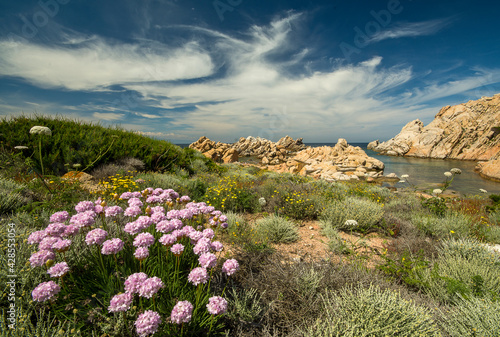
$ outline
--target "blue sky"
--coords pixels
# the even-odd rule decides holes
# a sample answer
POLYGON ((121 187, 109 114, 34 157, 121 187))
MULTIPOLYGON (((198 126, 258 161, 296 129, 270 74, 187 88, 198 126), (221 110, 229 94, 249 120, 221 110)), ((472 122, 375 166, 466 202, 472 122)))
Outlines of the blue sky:
POLYGON ((204 135, 216 141, 231 142, 250 135, 276 140, 284 136, 303 137, 305 142, 335 142, 339 138, 345 138, 350 142, 367 142, 375 139, 386 140, 397 134, 406 123, 417 118, 428 124, 442 106, 457 104, 500 92, 500 25, 498 19, 500 4, 492 1, 434 1, 386 0, 382 1, 216 0, 191 1, 171 0, 108 0, 21 0, 0 2, 0 116, 16 116, 37 113, 113 125, 177 143, 189 143, 204 135))

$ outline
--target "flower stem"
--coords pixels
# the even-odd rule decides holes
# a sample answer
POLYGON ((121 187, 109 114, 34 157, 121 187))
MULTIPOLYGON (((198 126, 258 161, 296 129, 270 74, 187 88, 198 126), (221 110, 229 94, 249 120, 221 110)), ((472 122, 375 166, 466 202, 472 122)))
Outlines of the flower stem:
POLYGON ((39 151, 40 161, 42 176, 44 175, 44 170, 42 158, 41 143, 41 135, 39 135, 39 151))

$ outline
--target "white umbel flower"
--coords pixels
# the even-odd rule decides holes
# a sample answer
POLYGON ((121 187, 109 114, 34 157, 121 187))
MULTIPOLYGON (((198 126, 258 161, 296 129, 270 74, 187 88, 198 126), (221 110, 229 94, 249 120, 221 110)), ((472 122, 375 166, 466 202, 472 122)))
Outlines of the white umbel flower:
POLYGON ((433 194, 438 195, 443 193, 444 192, 440 189, 434 189, 433 192, 433 194))
POLYGON ((42 126, 35 126, 30 129, 30 134, 34 134, 49 135, 49 136, 51 135, 51 131, 48 127, 42 126))

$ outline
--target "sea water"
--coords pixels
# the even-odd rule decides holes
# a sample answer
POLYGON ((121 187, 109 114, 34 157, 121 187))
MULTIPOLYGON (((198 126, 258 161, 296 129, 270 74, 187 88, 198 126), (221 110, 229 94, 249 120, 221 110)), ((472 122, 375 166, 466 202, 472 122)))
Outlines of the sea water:
MULTIPOLYGON (((379 155, 377 152, 367 149, 368 143, 349 143, 353 146, 359 146, 366 152, 368 156, 375 158, 383 162, 385 166, 384 175, 394 173, 399 177, 405 174, 409 175, 408 181, 420 188, 438 188, 446 179, 444 172, 449 171, 453 168, 459 168, 463 173, 455 176, 449 190, 457 191, 465 195, 472 195, 481 194, 480 189, 484 189, 489 193, 500 193, 500 183, 491 181, 483 178, 474 170, 477 163, 476 161, 466 161, 446 159, 435 159, 421 158, 403 157, 379 155)), ((328 143, 311 143, 304 144, 312 147, 325 146, 333 146, 336 144, 328 143)), ((401 188, 410 185, 407 183, 394 183, 394 187, 401 188)))

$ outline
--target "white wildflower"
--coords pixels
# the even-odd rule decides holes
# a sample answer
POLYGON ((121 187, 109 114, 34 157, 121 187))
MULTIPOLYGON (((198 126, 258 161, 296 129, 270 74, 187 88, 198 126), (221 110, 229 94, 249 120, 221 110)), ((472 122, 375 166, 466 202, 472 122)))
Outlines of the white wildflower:
POLYGON ((451 177, 454 175, 452 173, 447 171, 448 172, 444 172, 444 175, 447 177, 451 177))
POLYGON ((258 199, 259 204, 262 206, 266 205, 267 202, 264 197, 262 197, 258 199))
POLYGON ((454 174, 458 175, 462 173, 462 171, 458 168, 453 168, 449 171, 453 174, 454 174))
POLYGON ((409 175, 405 174, 400 177, 403 179, 409 178, 409 175))
POLYGON ((440 189, 434 189, 432 193, 436 195, 442 194, 444 192, 440 189))
POLYGON ((482 193, 487 193, 487 190, 481 188, 481 189, 478 190, 482 193))
POLYGON ((352 227, 350 226, 354 227, 358 225, 358 222, 355 220, 346 220, 344 224, 344 226, 345 226, 352 227))
POLYGON ((49 136, 51 135, 51 131, 48 127, 42 126, 35 126, 30 129, 30 134, 34 134, 49 135, 49 136))

